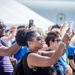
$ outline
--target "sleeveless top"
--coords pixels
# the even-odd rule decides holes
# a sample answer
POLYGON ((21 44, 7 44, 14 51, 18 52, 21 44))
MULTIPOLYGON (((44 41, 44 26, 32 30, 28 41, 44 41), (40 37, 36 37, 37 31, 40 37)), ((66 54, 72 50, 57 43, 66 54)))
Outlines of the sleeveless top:
POLYGON ((27 62, 27 57, 29 53, 30 55, 30 52, 29 52, 25 54, 23 58, 24 63, 25 63, 23 67, 25 71, 24 75, 56 75, 57 74, 52 74, 51 72, 51 70, 52 72, 51 67, 38 67, 31 69, 29 68, 27 62))
MULTIPOLYGON (((0 56, 0 75, 12 75, 13 69, 12 63, 11 62, 9 58, 9 56, 0 56)), ((0 44, 0 48, 2 46, 1 42, 0 44)))

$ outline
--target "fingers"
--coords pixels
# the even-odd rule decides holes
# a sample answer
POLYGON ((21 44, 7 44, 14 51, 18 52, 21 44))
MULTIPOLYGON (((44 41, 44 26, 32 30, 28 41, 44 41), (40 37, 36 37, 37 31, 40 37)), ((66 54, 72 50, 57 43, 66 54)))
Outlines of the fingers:
POLYGON ((74 30, 73 29, 70 35, 70 38, 72 38, 75 34, 74 30))
POLYGON ((66 32, 67 36, 71 39, 75 34, 74 30, 73 29, 71 33, 70 30, 70 28, 68 28, 66 32))
POLYGON ((68 28, 66 32, 66 33, 70 33, 70 28, 68 28))

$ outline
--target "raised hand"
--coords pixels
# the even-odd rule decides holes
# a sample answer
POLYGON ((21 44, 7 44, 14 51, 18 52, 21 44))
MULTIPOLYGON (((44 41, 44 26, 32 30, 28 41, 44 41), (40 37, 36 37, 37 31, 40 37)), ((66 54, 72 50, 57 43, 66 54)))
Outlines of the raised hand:
POLYGON ((67 32, 66 30, 66 34, 68 37, 70 41, 75 34, 73 29, 71 33, 70 30, 70 28, 68 28, 67 32))
POLYGON ((68 28, 68 29, 63 37, 62 41, 66 44, 66 48, 67 48, 70 42, 70 41, 75 34, 73 29, 71 33, 70 30, 70 28, 68 28))

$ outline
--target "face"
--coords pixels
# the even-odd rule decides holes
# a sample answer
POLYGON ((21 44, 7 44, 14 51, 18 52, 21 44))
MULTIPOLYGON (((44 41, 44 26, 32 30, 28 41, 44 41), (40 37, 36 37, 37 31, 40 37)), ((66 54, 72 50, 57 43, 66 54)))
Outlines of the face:
POLYGON ((45 43, 44 38, 40 36, 40 34, 36 32, 34 33, 34 37, 32 37, 31 46, 38 50, 39 49, 41 49, 45 43))
POLYGON ((61 41, 61 37, 59 37, 55 39, 53 43, 52 41, 51 48, 54 50, 56 50, 58 47, 61 41))
POLYGON ((5 28, 0 28, 0 36, 3 36, 5 31, 5 28))

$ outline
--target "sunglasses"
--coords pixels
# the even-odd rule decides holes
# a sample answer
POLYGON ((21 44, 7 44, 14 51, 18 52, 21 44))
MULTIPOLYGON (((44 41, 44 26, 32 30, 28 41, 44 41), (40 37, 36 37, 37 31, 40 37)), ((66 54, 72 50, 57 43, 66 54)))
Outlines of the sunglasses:
POLYGON ((53 41, 61 42, 63 40, 59 39, 57 39, 53 41))
POLYGON ((39 41, 45 39, 41 36, 38 36, 37 39, 39 41))

